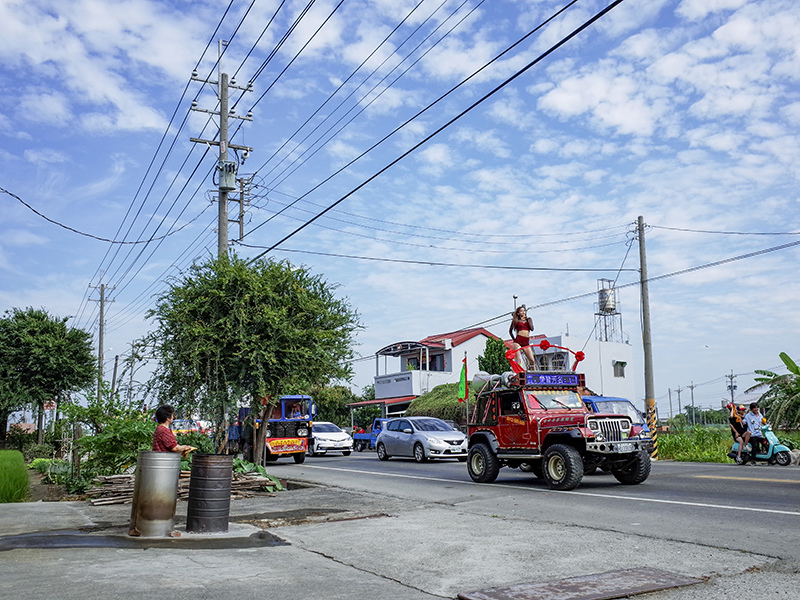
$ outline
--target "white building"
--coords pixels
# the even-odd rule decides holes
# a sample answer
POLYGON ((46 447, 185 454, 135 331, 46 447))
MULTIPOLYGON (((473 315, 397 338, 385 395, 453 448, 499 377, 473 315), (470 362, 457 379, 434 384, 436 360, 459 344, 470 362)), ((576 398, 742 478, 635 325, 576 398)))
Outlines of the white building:
POLYGON ((541 335, 531 338, 531 346, 546 339, 552 347, 544 351, 534 346, 534 354, 537 361, 536 370, 572 370, 575 363, 574 355, 557 347, 568 348, 574 352, 582 351, 586 358, 577 364, 576 371, 586 374, 586 386, 597 395, 620 397, 635 401, 636 390, 632 356, 632 347, 629 343, 594 340, 584 341, 566 335, 549 337, 541 335))
POLYGON ((376 352, 376 374, 374 380, 375 400, 360 402, 348 405, 352 409, 367 405, 380 405, 384 416, 401 416, 415 398, 428 392, 438 385, 458 382, 465 355, 469 379, 478 369, 477 358, 484 353, 487 339, 498 339, 495 335, 483 328, 475 328, 431 336, 417 342, 407 341, 395 342, 376 352))

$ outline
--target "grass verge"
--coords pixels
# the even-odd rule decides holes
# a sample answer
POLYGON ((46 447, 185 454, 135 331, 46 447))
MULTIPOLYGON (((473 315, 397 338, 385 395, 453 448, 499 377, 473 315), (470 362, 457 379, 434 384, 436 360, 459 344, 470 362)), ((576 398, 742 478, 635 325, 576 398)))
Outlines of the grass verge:
POLYGON ((28 471, 24 461, 23 453, 15 450, 4 450, 0 452, 0 503, 23 502, 27 500, 29 485, 29 480, 28 471))

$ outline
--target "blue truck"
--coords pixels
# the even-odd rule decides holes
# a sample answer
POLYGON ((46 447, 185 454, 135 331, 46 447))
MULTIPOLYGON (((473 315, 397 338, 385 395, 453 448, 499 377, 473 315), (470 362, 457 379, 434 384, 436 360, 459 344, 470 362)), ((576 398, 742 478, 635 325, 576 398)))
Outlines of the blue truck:
POLYGON ((354 433, 352 436, 354 440, 354 449, 360 452, 366 449, 370 449, 374 450, 376 446, 376 440, 384 425, 384 423, 390 420, 389 418, 376 418, 371 426, 370 431, 363 433, 354 433))
POLYGON ((631 417, 633 427, 632 434, 638 434, 642 437, 651 438, 652 434, 645 417, 630 401, 624 398, 617 397, 595 396, 583 396, 582 399, 588 410, 595 413, 612 413, 631 417))

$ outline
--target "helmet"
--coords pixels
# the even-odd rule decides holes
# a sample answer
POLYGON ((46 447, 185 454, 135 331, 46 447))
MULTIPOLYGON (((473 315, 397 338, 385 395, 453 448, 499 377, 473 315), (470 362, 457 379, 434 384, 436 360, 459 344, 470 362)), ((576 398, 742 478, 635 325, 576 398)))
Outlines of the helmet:
POLYGON ((742 411, 747 409, 746 408, 744 405, 743 405, 738 405, 738 410, 742 411))

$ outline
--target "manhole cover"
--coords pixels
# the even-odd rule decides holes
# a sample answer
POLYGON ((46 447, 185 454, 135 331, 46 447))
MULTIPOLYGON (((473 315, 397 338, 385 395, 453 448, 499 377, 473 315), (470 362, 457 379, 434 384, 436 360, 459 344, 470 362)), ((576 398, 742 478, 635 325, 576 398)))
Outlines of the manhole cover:
POLYGON ((524 583, 506 587, 498 587, 457 595, 462 600, 551 600, 555 598, 562 600, 604 600, 694 584, 703 582, 703 580, 654 569, 629 569, 592 575, 542 582, 524 583))

